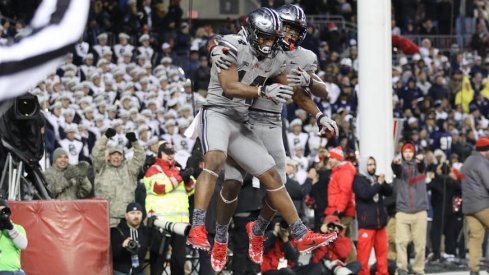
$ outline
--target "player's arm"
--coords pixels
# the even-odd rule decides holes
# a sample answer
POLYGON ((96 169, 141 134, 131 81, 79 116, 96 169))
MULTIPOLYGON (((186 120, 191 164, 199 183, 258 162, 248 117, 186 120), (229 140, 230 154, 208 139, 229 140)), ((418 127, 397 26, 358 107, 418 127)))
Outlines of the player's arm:
POLYGON ((312 71, 306 71, 300 67, 296 69, 292 69, 287 77, 290 86, 298 86, 304 89, 309 89, 313 95, 317 96, 321 98, 328 98, 328 92, 325 83, 312 71))
POLYGON ((261 87, 256 87, 250 86, 240 82, 239 79, 236 64, 232 63, 227 70, 221 70, 218 76, 222 88, 225 96, 229 97, 248 98, 255 98, 259 97, 259 88, 261 87))
MULTIPOLYGON (((326 131, 327 130, 334 135, 338 135, 339 131, 335 121, 331 119, 322 113, 317 106, 308 93, 305 92, 302 88, 298 86, 294 86, 294 93, 292 98, 298 105, 301 108, 315 117, 320 130, 321 134, 327 134, 326 131)), ((284 73, 282 73, 275 78, 275 81, 282 84, 288 84, 289 76, 284 73)))

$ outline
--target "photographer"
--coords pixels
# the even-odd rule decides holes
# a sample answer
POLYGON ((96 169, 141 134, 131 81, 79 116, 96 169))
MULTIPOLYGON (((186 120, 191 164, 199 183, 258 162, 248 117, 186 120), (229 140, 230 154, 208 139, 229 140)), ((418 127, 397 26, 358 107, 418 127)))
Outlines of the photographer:
POLYGON ((47 188, 50 192, 53 198, 63 200, 73 200, 86 198, 90 193, 93 187, 87 177, 88 171, 90 167, 88 163, 84 161, 82 161, 76 165, 70 165, 67 153, 61 148, 57 148, 53 154, 53 162, 51 167, 45 171, 45 175, 47 183, 47 188))
MULTIPOLYGON (((163 142, 158 149, 158 156, 155 164, 150 167, 147 171, 144 178, 144 183, 146 190, 146 209, 149 217, 155 216, 162 220, 177 223, 189 223, 189 205, 188 194, 192 192, 194 187, 195 181, 192 176, 193 170, 192 168, 180 171, 176 166, 174 146, 167 142, 163 142)), ((166 256, 164 252, 165 242, 164 243, 165 236, 160 231, 156 229, 151 231, 152 237, 152 246, 150 252, 151 274, 162 274, 163 270, 163 264, 166 256)), ((184 268, 186 252, 185 249, 186 237, 168 231, 171 235, 170 241, 172 249, 171 264, 171 274, 184 274, 184 268)))
POLYGON ((25 230, 21 225, 13 224, 10 219, 11 211, 6 200, 0 199, 0 228, 1 232, 0 241, 0 249, 1 253, 0 262, 0 274, 5 275, 22 275, 26 274, 21 270, 21 250, 26 248, 28 243, 25 230))
POLYGON ((350 239, 344 235, 344 231, 345 227, 336 215, 328 215, 324 220, 321 230, 322 233, 329 233, 336 232, 338 235, 337 239, 330 245, 320 247, 313 252, 311 261, 314 263, 323 263, 327 270, 325 274, 357 274, 361 269, 361 265, 357 260, 346 264, 346 260, 350 254, 353 247, 350 239))
POLYGON ((122 147, 112 147, 108 149, 108 155, 106 155, 107 141, 117 133, 114 129, 108 128, 103 136, 100 137, 94 146, 92 153, 93 165, 96 173, 95 180, 95 196, 109 200, 109 209, 110 227, 117 226, 119 219, 124 217, 124 210, 127 204, 135 200, 135 191, 137 184, 137 176, 144 163, 145 155, 144 150, 137 140, 135 133, 131 132, 127 133, 126 137, 134 149, 134 157, 130 160, 124 160, 124 151, 122 147))
POLYGON ((113 258, 113 263, 114 275, 144 275, 143 268, 144 258, 148 249, 148 230, 142 223, 142 206, 137 203, 130 203, 127 207, 125 217, 125 219, 122 219, 117 227, 111 229, 111 243, 113 258))
POLYGON ((264 242, 264 249, 263 262, 261 266, 261 272, 265 275, 281 275, 304 274, 304 275, 311 274, 324 274, 325 268, 319 263, 313 263, 305 265, 298 265, 299 256, 299 252, 294 245, 295 242, 290 240, 289 235, 288 226, 285 221, 284 221, 274 223, 274 228, 266 233, 267 238, 264 242))

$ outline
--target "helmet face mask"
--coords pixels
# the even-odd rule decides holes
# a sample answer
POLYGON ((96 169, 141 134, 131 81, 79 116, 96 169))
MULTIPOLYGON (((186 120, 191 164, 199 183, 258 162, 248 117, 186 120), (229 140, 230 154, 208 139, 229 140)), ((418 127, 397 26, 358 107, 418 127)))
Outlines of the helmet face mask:
POLYGON ((287 4, 278 8, 277 11, 280 16, 284 29, 285 37, 280 42, 282 48, 286 51, 293 50, 295 47, 300 46, 305 37, 307 33, 307 27, 305 14, 303 10, 299 7, 291 4, 287 4), (291 38, 294 35, 291 33, 296 33, 295 39, 291 38))
POLYGON ((245 28, 247 39, 257 55, 260 57, 266 57, 272 55, 277 50, 282 37, 282 25, 278 15, 275 11, 267 8, 261 8, 252 12, 248 15, 247 24, 245 28))

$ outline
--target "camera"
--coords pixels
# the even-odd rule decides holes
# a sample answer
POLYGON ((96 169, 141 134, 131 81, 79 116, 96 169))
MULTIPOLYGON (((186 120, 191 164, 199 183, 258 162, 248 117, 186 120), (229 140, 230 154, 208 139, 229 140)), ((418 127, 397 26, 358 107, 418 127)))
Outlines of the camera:
POLYGON ((133 255, 138 253, 140 246, 139 242, 136 241, 131 239, 131 240, 128 241, 128 244, 126 248, 128 252, 132 254, 133 255))
POLYGON ((4 208, 0 210, 0 216, 4 216, 9 217, 11 216, 11 209, 8 207, 4 207, 4 208))
POLYGON ((153 216, 149 219, 148 226, 157 228, 156 227, 166 231, 170 233, 174 233, 178 235, 185 236, 187 236, 189 232, 191 227, 190 224, 186 223, 171 222, 159 219, 155 216, 153 216))

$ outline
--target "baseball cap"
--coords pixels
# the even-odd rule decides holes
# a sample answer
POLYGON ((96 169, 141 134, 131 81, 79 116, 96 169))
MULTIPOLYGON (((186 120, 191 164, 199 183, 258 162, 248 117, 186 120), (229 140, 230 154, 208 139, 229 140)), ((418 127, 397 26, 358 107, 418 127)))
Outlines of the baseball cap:
POLYGON ((170 155, 175 154, 175 150, 173 146, 169 143, 165 141, 159 146, 158 150, 158 154, 161 154, 161 152, 166 153, 164 154, 170 155))
POLYGON ((143 207, 138 203, 136 202, 132 202, 128 204, 126 208, 126 213, 127 213, 131 211, 139 211, 143 212, 143 207))

